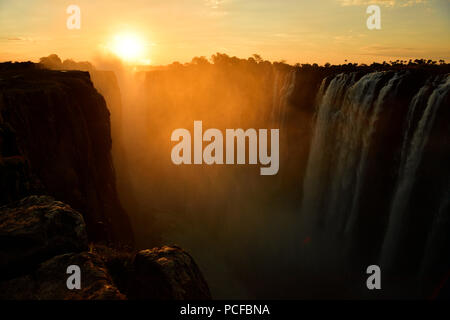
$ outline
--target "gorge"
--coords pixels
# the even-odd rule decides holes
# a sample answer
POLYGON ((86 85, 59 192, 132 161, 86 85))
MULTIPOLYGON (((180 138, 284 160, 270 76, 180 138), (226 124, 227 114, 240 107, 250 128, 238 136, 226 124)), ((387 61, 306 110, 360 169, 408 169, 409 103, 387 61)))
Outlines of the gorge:
MULTIPOLYGON (((51 143, 49 150, 34 147, 44 145, 33 139, 41 134, 22 128, 24 146, 14 147, 11 127, 2 125, 2 163, 18 168, 10 172, 27 182, 12 189, 10 179, 3 184, 2 203, 9 203, 29 194, 28 187, 44 191, 46 183, 53 188, 49 194, 65 201, 86 216, 88 234, 126 241, 131 229, 137 250, 174 243, 191 253, 205 277, 214 298, 370 298, 439 297, 446 294, 446 276, 450 270, 449 248, 450 140, 450 70, 447 64, 412 63, 408 65, 390 65, 290 66, 286 64, 240 59, 217 53, 210 63, 173 64, 165 67, 133 72, 114 66, 101 71, 101 66, 82 65, 42 65, 55 70, 81 69, 90 72, 39 70, 48 73, 48 78, 64 78, 68 73, 77 77, 68 86, 46 82, 47 87, 65 90, 86 85, 90 80, 104 99, 111 115, 111 139, 94 143, 83 139, 83 130, 74 127, 67 136, 71 146, 83 146, 82 152, 70 149, 53 137, 62 136, 50 130, 43 140, 51 143), (173 128, 190 128, 196 119, 223 132, 228 128, 256 128, 279 129, 279 172, 275 175, 259 175, 259 168, 246 164, 238 166, 177 166, 172 163, 170 138, 173 128), (381 292, 369 292, 365 286, 367 265, 380 264, 383 282, 381 292), (72 160, 85 155, 85 160, 63 166, 72 168, 84 162, 90 166, 71 173, 40 159, 50 154, 63 164, 68 151, 72 160), (41 182, 29 183, 27 163, 15 157, 21 148, 39 155, 31 162, 41 182), (82 201, 90 187, 88 183, 81 183, 86 176, 93 176, 110 190, 82 201), (88 156, 96 153, 102 153, 104 169, 88 156), (76 195, 64 191, 64 186, 78 185, 76 195), (65 178, 54 185, 49 179, 56 176, 65 178), (106 203, 115 203, 115 210, 103 209, 106 203), (111 162, 114 166, 116 181, 112 181, 111 162), (103 151, 112 148, 112 159, 103 151), (102 223, 95 222, 100 211, 102 223), (105 199, 108 195, 115 194, 114 200, 105 199)), ((18 127, 21 119, 27 119, 28 113, 10 113, 13 102, 30 101, 45 100, 32 90, 33 98, 2 94, 2 118, 18 127)), ((70 114, 82 106, 102 105, 99 112, 106 112, 99 95, 93 94, 65 111, 70 114)), ((59 128, 52 117, 38 118, 50 113, 37 112, 26 123, 46 123, 45 128, 59 128)), ((109 130, 107 123, 92 120, 85 123, 88 130, 109 130)))
POLYGON ((129 217, 121 205, 117 192, 114 168, 111 156, 112 147, 109 112, 104 99, 95 89, 87 72, 46 70, 34 63, 1 63, 0 71, 0 300, 19 300, 105 299, 110 300, 139 299, 177 300, 182 299, 210 299, 209 289, 197 265, 187 252, 176 246, 165 246, 137 249, 134 244, 134 237, 129 217), (66 287, 66 268, 72 264, 81 268, 81 289, 72 291, 66 287))
POLYGON ((165 211, 154 216, 165 236, 184 244, 195 253, 204 268, 214 292, 220 296, 268 298, 317 297, 429 297, 441 283, 450 269, 446 251, 449 245, 448 230, 449 155, 449 66, 428 64, 318 67, 311 66, 289 67, 281 63, 267 64, 219 56, 224 60, 205 65, 170 66, 162 70, 143 72, 138 76, 147 93, 143 100, 149 126, 147 133, 154 137, 170 135, 168 128, 157 120, 162 116, 165 122, 182 126, 196 119, 204 119, 217 128, 238 127, 280 128, 280 170, 276 176, 256 178, 251 167, 236 168, 231 172, 215 168, 194 168, 188 170, 170 167, 156 156, 151 165, 155 170, 145 178, 160 182, 173 175, 184 188, 162 182, 151 204, 165 211), (372 264, 380 265, 384 280, 382 293, 369 293, 365 285, 365 269, 372 264), (176 217, 177 222, 167 221, 167 216, 176 217), (215 266, 222 263, 228 267, 224 269, 215 266), (160 176, 154 171, 165 171, 160 176), (213 254, 208 250, 218 248, 213 254))

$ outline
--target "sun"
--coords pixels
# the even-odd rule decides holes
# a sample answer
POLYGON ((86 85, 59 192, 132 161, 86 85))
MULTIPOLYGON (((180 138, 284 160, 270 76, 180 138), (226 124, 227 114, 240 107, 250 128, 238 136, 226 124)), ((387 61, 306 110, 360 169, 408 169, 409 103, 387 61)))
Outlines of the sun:
POLYGON ((112 52, 117 56, 124 61, 128 63, 133 63, 146 64, 150 61, 146 56, 145 44, 139 36, 135 34, 129 33, 122 33, 114 36, 111 44, 109 47, 112 52))

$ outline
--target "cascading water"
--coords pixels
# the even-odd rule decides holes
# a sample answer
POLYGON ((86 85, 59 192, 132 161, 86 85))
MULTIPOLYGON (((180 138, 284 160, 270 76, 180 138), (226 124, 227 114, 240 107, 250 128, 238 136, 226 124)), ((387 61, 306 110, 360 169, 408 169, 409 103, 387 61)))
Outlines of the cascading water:
POLYGON ((350 231, 358 216, 362 185, 366 183, 365 174, 368 152, 375 129, 374 127, 380 112, 384 106, 385 100, 395 93, 396 88, 402 80, 402 74, 388 74, 384 72, 369 73, 356 81, 356 74, 340 74, 332 80, 319 102, 316 125, 304 183, 304 195, 302 205, 302 212, 306 220, 313 224, 319 224, 337 232, 350 231))
POLYGON ((273 92, 272 112, 270 119, 272 120, 274 127, 278 128, 282 128, 284 126, 286 115, 286 110, 288 103, 289 98, 293 92, 295 88, 296 77, 296 73, 295 69, 288 72, 288 73, 280 71, 275 71, 274 85, 273 92))
MULTIPOLYGON (((429 268, 431 262, 426 260, 436 256, 437 240, 443 238, 449 223, 449 183, 436 182, 437 203, 429 213, 416 210, 414 221, 408 218, 413 188, 419 188, 416 176, 439 110, 444 108, 450 93, 450 75, 431 76, 426 81, 418 82, 412 73, 403 71, 369 73, 359 78, 356 73, 340 74, 324 80, 318 93, 314 131, 303 185, 302 214, 302 227, 309 232, 322 232, 346 235, 350 242, 361 241, 353 232, 360 229, 362 220, 369 219, 366 225, 377 220, 374 233, 379 238, 371 244, 375 246, 370 261, 380 257, 382 269, 395 262, 394 256, 406 245, 401 233, 412 223, 420 226, 421 215, 430 214, 432 223, 424 223, 424 252, 414 254, 422 257, 421 270, 429 268), (378 201, 384 201, 386 210, 373 213, 369 217, 362 215, 364 208, 368 208, 378 201), (376 188, 366 188, 372 184, 372 179, 382 174, 382 178, 378 179, 376 188), (382 130, 389 129, 396 127, 387 134, 382 130), (380 194, 376 195, 368 193, 374 190, 380 194), (376 152, 388 152, 384 156, 376 152), (380 157, 385 162, 378 164, 380 157)), ((435 142, 434 149, 439 148, 438 156, 447 155, 446 147, 435 142)), ((436 158, 436 153, 428 154, 428 160, 436 158)), ((450 177, 444 177, 442 181, 450 181, 450 177)))
POLYGON ((426 107, 409 143, 407 138, 410 134, 406 131, 403 145, 402 156, 403 160, 399 169, 398 180, 396 190, 393 198, 390 212, 388 225, 382 249, 381 262, 382 266, 389 267, 394 257, 398 250, 399 240, 401 236, 403 227, 407 223, 408 206, 412 189, 414 185, 416 176, 416 172, 421 161, 424 148, 427 142, 438 111, 442 104, 444 97, 449 94, 450 88, 450 76, 447 76, 429 95, 429 84, 424 85, 412 100, 409 111, 408 120, 410 124, 411 119, 421 103, 426 101, 426 107))
POLYGON ((336 125, 338 110, 336 110, 336 105, 343 100, 346 93, 346 87, 352 85, 354 81, 350 75, 344 74, 340 74, 333 79, 326 90, 324 88, 327 81, 322 82, 319 94, 323 93, 323 97, 317 99, 320 101, 317 110, 317 118, 315 126, 315 130, 311 146, 304 183, 304 194, 302 204, 302 212, 304 216, 304 221, 307 225, 314 224, 320 219, 323 206, 324 197, 327 191, 327 186, 323 181, 328 179, 330 172, 326 162, 332 152, 328 147, 332 145, 331 142, 334 133, 332 132, 336 125))
MULTIPOLYGON (((442 196, 438 209, 438 211, 435 215, 433 221, 426 244, 418 275, 418 279, 423 287, 430 276, 433 276, 439 272, 443 272, 446 278, 450 274, 446 267, 448 264, 450 259, 447 253, 450 248, 447 240, 449 236, 448 233, 450 229, 450 179, 445 192, 442 196), (436 270, 437 264, 440 270, 436 270)), ((442 279, 438 279, 438 281, 442 281, 442 279)))
MULTIPOLYGON (((364 183, 367 183, 365 176, 368 154, 372 137, 375 133, 375 126, 380 114, 385 107, 387 101, 396 97, 398 89, 405 76, 405 74, 396 73, 379 92, 374 104, 373 109, 369 117, 368 124, 366 121, 367 128, 364 130, 364 123, 362 124, 359 132, 362 132, 363 143, 359 163, 357 167, 355 192, 352 201, 349 219, 348 220, 345 226, 345 231, 348 232, 352 231, 356 223, 360 209, 361 191, 364 183)), ((346 169, 351 170, 351 166, 346 169)))

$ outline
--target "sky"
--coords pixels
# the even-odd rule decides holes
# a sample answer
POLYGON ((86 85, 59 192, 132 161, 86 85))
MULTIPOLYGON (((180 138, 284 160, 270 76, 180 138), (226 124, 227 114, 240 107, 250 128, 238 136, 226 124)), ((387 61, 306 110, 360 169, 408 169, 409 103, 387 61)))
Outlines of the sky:
MULTIPOLYGON (((114 43, 121 35, 131 36, 139 40, 139 62, 160 65, 170 64, 175 61, 188 62, 195 56, 210 56, 217 52, 245 58, 257 53, 267 60, 276 61, 284 60, 290 63, 341 63, 345 61, 362 63, 421 58, 450 61, 450 0, 247 0, 128 0, 124 1, 102 0, 0 0, 0 61, 37 61, 40 57, 55 53, 64 59, 91 60, 105 54, 117 54, 114 43), (369 15, 365 9, 371 4, 379 5, 381 12, 381 30, 368 30, 366 22, 369 15), (81 11, 81 29, 67 29, 66 22, 70 15, 65 11, 69 5, 77 5, 81 11)), ((123 49, 131 50, 127 42, 121 42, 123 49)))

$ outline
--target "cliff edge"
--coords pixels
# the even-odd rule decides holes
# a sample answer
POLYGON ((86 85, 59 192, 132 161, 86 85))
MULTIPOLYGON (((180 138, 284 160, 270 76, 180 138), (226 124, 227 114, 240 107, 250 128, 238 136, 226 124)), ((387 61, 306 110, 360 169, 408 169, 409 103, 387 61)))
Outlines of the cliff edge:
POLYGON ((111 138, 110 115, 104 99, 93 86, 88 72, 46 70, 33 63, 0 63, 0 275, 0 299, 52 299, 106 299, 110 300, 137 299, 211 299, 208 286, 193 258, 179 247, 169 246, 138 251, 129 248, 133 243, 133 234, 129 218, 121 206, 116 189, 115 173, 111 156, 111 138), (77 265, 81 271, 81 288, 74 290, 67 287, 67 267, 77 265))
POLYGON ((124 243, 132 243, 133 237, 130 221, 119 201, 116 189, 114 170, 111 157, 111 144, 110 115, 104 99, 93 86, 88 72, 74 71, 56 71, 40 69, 33 63, 2 63, 0 67, 0 177, 0 206, 32 194, 46 194, 66 203, 82 214, 86 222, 88 235, 91 240, 118 241, 124 243))

